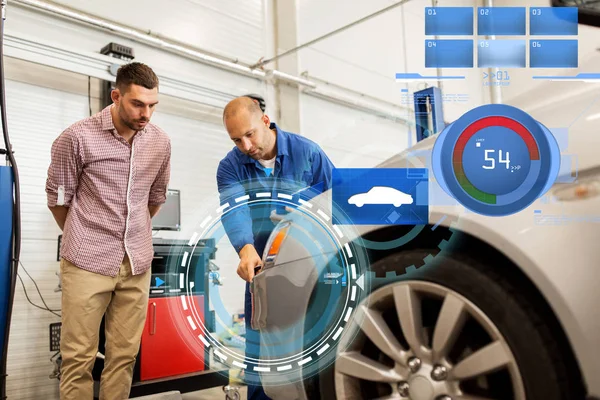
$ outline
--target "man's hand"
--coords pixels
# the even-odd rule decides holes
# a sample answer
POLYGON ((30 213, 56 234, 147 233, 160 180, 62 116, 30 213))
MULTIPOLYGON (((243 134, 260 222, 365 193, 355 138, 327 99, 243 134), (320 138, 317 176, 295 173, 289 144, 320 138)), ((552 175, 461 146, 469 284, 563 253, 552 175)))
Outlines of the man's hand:
MULTIPOLYGON (((272 210, 270 217, 271 221, 275 224, 279 224, 278 223, 286 218, 287 214, 279 214, 278 215, 277 210, 272 210)), ((290 213, 294 211, 295 210, 291 208, 286 206, 284 210, 288 213, 290 213)))
POLYGON ((237 270, 237 274, 243 279, 248 282, 251 282, 254 276, 254 270, 256 266, 261 266, 262 261, 255 248, 252 244, 247 244, 240 250, 239 254, 240 258, 240 262, 237 270))
POLYGON ((53 215, 56 222, 61 230, 62 231, 64 231, 64 227, 69 209, 68 207, 60 206, 57 206, 53 207, 49 207, 49 208, 53 215))
POLYGON ((161 207, 161 205, 151 206, 149 205, 148 207, 151 218, 155 216, 157 214, 161 207))

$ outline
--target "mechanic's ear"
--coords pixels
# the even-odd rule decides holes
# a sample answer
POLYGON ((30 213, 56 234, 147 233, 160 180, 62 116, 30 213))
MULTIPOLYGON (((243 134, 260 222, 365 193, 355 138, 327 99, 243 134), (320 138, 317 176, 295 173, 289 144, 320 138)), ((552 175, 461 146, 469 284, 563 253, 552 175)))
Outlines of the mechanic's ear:
POLYGON ((267 127, 268 129, 270 126, 270 118, 267 116, 269 115, 263 114, 262 118, 263 122, 267 127))

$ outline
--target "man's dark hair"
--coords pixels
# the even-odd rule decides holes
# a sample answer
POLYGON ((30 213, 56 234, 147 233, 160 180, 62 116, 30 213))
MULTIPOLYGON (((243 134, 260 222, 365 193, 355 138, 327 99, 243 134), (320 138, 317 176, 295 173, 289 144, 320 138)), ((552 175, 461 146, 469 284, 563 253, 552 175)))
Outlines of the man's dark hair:
POLYGON ((248 94, 244 96, 247 97, 248 97, 254 100, 259 106, 262 112, 264 113, 266 109, 266 103, 263 97, 259 95, 255 94, 248 94))
POLYGON ((129 87, 132 84, 144 87, 148 89, 153 89, 158 87, 159 83, 158 77, 150 67, 142 63, 137 62, 122 65, 117 71, 116 86, 121 92, 125 92, 129 87))

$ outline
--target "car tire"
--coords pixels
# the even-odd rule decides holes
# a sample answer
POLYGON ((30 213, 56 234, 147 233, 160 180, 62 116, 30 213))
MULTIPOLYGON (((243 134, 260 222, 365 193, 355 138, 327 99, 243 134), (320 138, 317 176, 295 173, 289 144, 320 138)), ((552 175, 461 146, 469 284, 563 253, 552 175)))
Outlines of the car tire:
MULTIPOLYGON (((504 338, 512 353, 518 367, 527 399, 562 400, 579 400, 584 398, 585 390, 576 367, 570 368, 573 358, 569 351, 561 340, 556 328, 548 319, 541 316, 545 313, 536 306, 537 302, 530 299, 527 293, 520 292, 517 285, 504 275, 501 266, 496 266, 473 259, 463 254, 439 254, 435 262, 412 273, 381 283, 380 288, 400 282, 422 281, 436 284, 452 290, 465 298, 481 310, 496 327, 504 338)), ((308 399, 336 399, 335 376, 335 364, 323 369, 317 377, 306 384, 308 399)), ((371 266, 372 270, 380 275, 390 271, 401 270, 426 256, 428 250, 413 250, 392 255, 380 260, 371 266)), ((367 393, 356 393, 352 398, 369 398, 367 393)))

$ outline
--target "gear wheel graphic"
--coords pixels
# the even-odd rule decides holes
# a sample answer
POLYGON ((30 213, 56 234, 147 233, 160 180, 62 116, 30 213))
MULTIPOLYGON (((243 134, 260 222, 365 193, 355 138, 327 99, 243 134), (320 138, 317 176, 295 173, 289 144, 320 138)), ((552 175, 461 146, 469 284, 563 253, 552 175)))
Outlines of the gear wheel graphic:
MULTIPOLYGON (((435 226, 432 228, 426 227, 420 235, 433 235, 440 239, 439 243, 437 245, 437 250, 430 252, 423 258, 421 263, 408 265, 409 266, 395 266, 393 271, 386 271, 382 270, 374 271, 370 270, 365 273, 365 279, 375 282, 392 282, 399 279, 403 275, 413 272, 420 268, 431 264, 438 255, 443 252, 452 241, 454 235, 459 231, 456 227, 456 220, 454 220, 448 228, 438 228, 435 226), (440 231, 436 232, 437 228, 440 231)), ((422 248, 418 246, 413 247, 409 250, 422 248)), ((427 238, 430 241, 435 239, 431 238, 427 238)), ((447 217, 443 217, 441 220, 445 219, 447 217)), ((402 251, 399 247, 398 251, 402 251)))

